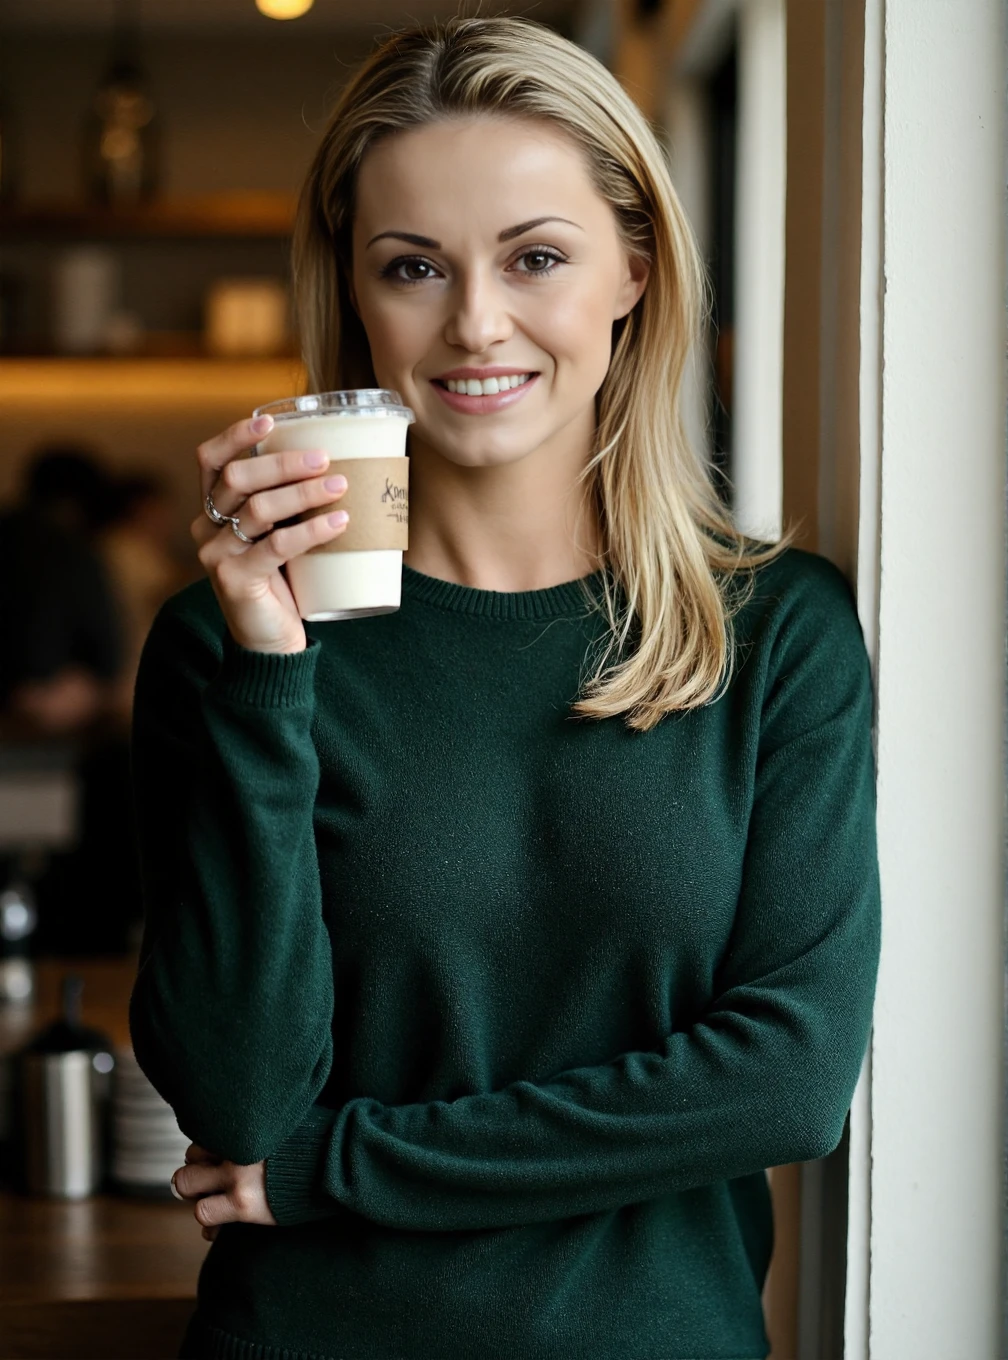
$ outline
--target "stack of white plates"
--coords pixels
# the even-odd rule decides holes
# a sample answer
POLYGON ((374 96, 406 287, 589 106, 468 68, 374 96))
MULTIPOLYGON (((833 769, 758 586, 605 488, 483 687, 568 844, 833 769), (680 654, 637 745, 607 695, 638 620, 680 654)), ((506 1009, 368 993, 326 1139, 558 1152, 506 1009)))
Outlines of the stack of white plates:
POLYGON ((160 1096, 140 1069, 131 1048, 121 1048, 116 1050, 112 1086, 112 1179, 123 1189, 130 1192, 170 1197, 170 1180, 174 1171, 183 1165, 190 1140, 180 1130, 171 1107, 160 1096))

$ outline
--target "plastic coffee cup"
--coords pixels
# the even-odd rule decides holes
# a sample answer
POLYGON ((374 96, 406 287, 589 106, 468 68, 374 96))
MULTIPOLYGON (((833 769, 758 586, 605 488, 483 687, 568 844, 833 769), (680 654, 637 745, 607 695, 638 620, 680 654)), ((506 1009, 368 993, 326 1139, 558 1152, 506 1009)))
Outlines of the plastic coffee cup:
POLYGON ((293 449, 323 449, 331 458, 325 475, 344 474, 348 488, 338 500, 295 517, 299 520, 345 508, 350 516, 345 531, 285 563, 285 573, 301 617, 307 621, 332 621, 393 612, 401 606, 402 554, 408 547, 408 458, 405 453, 407 430, 416 417, 395 391, 384 389, 351 389, 290 398, 258 407, 253 414, 273 416, 274 427, 256 447, 256 455, 293 449))

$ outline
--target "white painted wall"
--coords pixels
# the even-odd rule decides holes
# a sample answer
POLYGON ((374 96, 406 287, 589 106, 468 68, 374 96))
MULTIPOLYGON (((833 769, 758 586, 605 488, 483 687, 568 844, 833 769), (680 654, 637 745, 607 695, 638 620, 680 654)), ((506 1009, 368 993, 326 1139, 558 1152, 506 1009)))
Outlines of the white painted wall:
POLYGON ((776 540, 781 535, 783 482, 782 427, 786 160, 786 29, 784 0, 749 0, 739 8, 738 125, 736 201, 736 319, 733 389, 733 445, 732 474, 735 490, 735 521, 744 531, 776 540))
MULTIPOLYGON (((858 410, 860 472, 858 494, 859 512, 856 590, 860 620, 877 688, 880 532, 879 491, 881 472, 881 426, 883 250, 883 164, 884 0, 865 0, 864 28, 861 195, 859 379, 858 410)), ((872 1048, 870 1043, 852 1103, 849 1120, 847 1258, 844 1304, 844 1360, 869 1360, 869 1301, 871 1236, 872 1048)))
POLYGON ((874 1360, 985 1360, 999 1355, 1003 1113, 1004 863, 1005 394, 1004 379, 1004 61, 1002 0, 885 0, 884 75, 884 294, 881 424, 878 651, 878 819, 883 898, 883 945, 871 1054, 871 1235, 868 1355, 874 1360))

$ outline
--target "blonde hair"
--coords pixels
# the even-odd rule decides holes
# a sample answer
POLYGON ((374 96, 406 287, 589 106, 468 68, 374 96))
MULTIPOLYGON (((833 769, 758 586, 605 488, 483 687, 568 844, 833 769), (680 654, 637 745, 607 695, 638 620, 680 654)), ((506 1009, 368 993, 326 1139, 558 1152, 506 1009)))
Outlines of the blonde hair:
POLYGON ((665 155, 651 125, 610 72, 587 52, 535 21, 517 17, 457 18, 393 33, 365 60, 340 95, 302 189, 295 226, 292 257, 295 301, 310 390, 376 386, 366 333, 349 299, 355 178, 363 157, 377 138, 451 118, 482 116, 545 119, 572 138, 582 153, 595 189, 611 205, 623 247, 651 262, 647 286, 631 312, 615 325, 611 364, 597 397, 594 447, 577 483, 598 514, 604 563, 602 601, 609 627, 604 653, 573 707, 573 715, 601 719, 623 714, 630 729, 648 731, 668 712, 702 706, 727 688, 736 662, 732 618, 752 592, 753 569, 789 547, 795 529, 770 546, 736 530, 713 485, 710 471, 690 447, 681 419, 680 388, 692 345, 703 342, 710 296, 704 263, 670 177, 665 155), (605 671, 615 649, 623 659, 605 671))

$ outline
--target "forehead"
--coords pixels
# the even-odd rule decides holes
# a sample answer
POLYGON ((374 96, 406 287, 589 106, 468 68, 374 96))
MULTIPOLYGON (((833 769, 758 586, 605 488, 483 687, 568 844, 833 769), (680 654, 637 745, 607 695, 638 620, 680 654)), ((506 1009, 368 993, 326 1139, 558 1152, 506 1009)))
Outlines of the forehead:
POLYGON ((484 222, 494 233, 508 225, 556 210, 580 223, 585 216, 604 214, 609 207, 593 188, 581 150, 565 132, 548 123, 529 119, 483 117, 446 120, 382 138, 365 153, 357 178, 354 233, 399 227, 437 236, 436 226, 447 235, 463 213, 468 221, 484 222))

